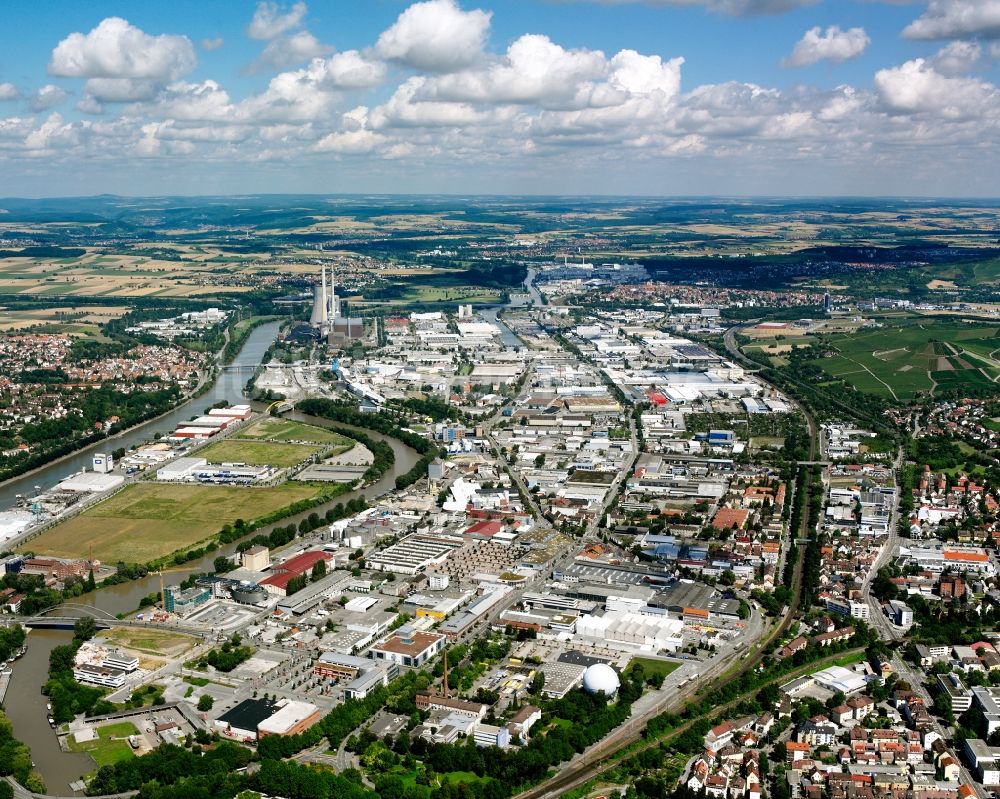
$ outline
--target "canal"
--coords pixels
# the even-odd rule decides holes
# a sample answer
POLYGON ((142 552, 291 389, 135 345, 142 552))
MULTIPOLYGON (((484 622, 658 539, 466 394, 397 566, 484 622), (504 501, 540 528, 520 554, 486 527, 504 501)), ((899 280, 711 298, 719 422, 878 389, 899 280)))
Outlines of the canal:
MULTIPOLYGON (((6 509, 13 505, 18 495, 31 495, 37 485, 42 491, 50 488, 72 474, 91 466, 93 454, 145 443, 152 439, 155 433, 170 433, 178 424, 202 413, 205 408, 223 400, 233 404, 244 402, 243 389, 251 373, 245 370, 221 371, 212 387, 205 393, 184 403, 162 416, 80 450, 66 458, 25 475, 0 483, 0 509, 6 509)), ((233 363, 239 366, 259 364, 265 353, 277 337, 281 323, 276 321, 259 326, 251 332, 233 363)))
MULTIPOLYGON (((30 747, 37 770, 45 781, 50 793, 66 796, 72 794, 69 784, 96 767, 87 755, 63 752, 47 722, 46 697, 40 693, 47 676, 48 656, 53 647, 70 641, 71 633, 54 630, 33 630, 29 635, 26 655, 14 664, 13 673, 4 703, 5 709, 13 724, 15 736, 30 747)), ((233 403, 246 402, 243 391, 249 372, 222 372, 211 390, 179 407, 166 416, 113 440, 115 448, 148 441, 156 431, 167 432, 199 410, 221 400, 233 403)), ((362 430, 367 436, 387 442, 395 453, 395 464, 379 480, 364 488, 341 495, 324 505, 282 520, 280 524, 296 523, 313 512, 323 515, 327 508, 359 496, 370 500, 394 490, 396 477, 412 468, 421 457, 417 452, 396 440, 370 430, 362 430)), ((159 576, 152 574, 142 579, 97 590, 73 601, 92 605, 115 615, 135 610, 144 596, 159 591, 159 576)), ((90 464, 90 453, 109 448, 109 441, 87 449, 67 461, 11 482, 22 486, 12 493, 23 493, 35 485, 53 485, 68 474, 90 464)), ((256 365, 278 334, 279 322, 258 327, 249 337, 234 363, 256 365)), ((215 557, 234 553, 238 545, 234 542, 180 568, 164 573, 168 583, 179 583, 189 575, 211 571, 215 557)), ((294 411, 283 417, 325 427, 350 428, 294 411)), ((255 410, 263 411, 266 406, 255 403, 255 410)))

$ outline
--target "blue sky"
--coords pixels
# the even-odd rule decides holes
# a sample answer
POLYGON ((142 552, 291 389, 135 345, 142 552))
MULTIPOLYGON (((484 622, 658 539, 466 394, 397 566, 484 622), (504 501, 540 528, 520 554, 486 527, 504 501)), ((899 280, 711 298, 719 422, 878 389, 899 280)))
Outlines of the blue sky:
POLYGON ((1000 0, 648 0, 482 0, 269 3, 174 0, 164 3, 50 1, 6 7, 0 61, 0 195, 122 194, 358 191, 628 194, 839 194, 997 196, 999 106, 1000 0))

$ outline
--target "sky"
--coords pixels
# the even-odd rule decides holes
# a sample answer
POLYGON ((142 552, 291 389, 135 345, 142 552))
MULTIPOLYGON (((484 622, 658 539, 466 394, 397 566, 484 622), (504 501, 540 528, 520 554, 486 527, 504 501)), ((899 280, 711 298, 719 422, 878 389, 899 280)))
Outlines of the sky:
POLYGON ((1000 0, 314 0, 307 2, 48 0, 7 4, 0 40, 0 196, 199 195, 258 193, 414 193, 457 194, 1000 197, 1000 0))

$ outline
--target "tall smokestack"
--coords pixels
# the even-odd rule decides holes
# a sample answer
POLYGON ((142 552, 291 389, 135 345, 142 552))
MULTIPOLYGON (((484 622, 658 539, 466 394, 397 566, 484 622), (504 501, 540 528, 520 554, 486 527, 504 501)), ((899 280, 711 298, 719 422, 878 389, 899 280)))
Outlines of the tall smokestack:
POLYGON ((341 312, 338 298, 336 293, 335 278, 335 272, 334 267, 331 266, 330 275, 331 288, 330 309, 331 318, 336 319, 341 316, 341 312))
POLYGON ((322 297, 321 295, 322 303, 322 321, 325 323, 329 321, 329 310, 327 290, 326 268, 324 264, 321 269, 322 273, 322 297))

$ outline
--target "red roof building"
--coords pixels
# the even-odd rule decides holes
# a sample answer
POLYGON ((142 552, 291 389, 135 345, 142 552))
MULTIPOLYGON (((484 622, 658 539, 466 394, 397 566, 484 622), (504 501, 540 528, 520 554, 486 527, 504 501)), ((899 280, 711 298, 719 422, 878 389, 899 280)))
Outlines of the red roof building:
POLYGON ((296 577, 303 575, 310 571, 317 562, 324 561, 329 561, 333 556, 325 552, 304 552, 273 568, 271 576, 259 582, 260 586, 270 593, 283 597, 287 595, 287 587, 289 582, 296 577))

